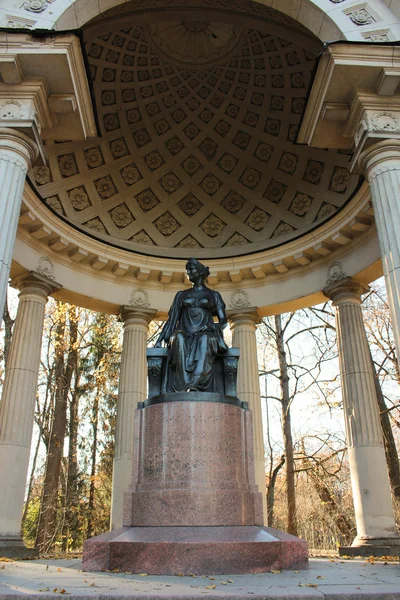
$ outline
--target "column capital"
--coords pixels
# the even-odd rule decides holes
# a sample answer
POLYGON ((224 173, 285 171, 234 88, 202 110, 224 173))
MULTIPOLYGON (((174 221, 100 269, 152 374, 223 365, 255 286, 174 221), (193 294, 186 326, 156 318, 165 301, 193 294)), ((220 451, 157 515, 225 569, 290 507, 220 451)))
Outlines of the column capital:
POLYGON ((324 295, 328 297, 332 301, 335 306, 342 301, 350 300, 354 300, 361 303, 361 295, 369 291, 369 286, 367 286, 350 277, 346 277, 326 286, 322 291, 324 295))
POLYGON ((2 157, 4 160, 4 152, 9 153, 11 162, 14 162, 27 170, 29 170, 32 164, 39 154, 39 150, 38 146, 34 140, 24 133, 16 129, 9 127, 0 127, 0 152, 2 153, 2 157))
POLYGON ((55 292, 60 290, 63 286, 57 283, 53 280, 34 271, 31 271, 26 274, 15 278, 10 282, 11 286, 19 290, 20 292, 20 296, 24 294, 36 294, 46 298, 55 292))
POLYGON ((381 173, 395 169, 400 169, 400 139, 385 139, 366 147, 361 153, 358 160, 358 164, 361 171, 364 173, 368 180, 381 173))
POLYGON ((246 324, 255 326, 262 321, 257 307, 244 307, 242 308, 237 308, 229 309, 227 312, 228 319, 233 327, 246 324))
POLYGON ((141 324, 148 326, 157 313, 157 310, 143 307, 139 307, 128 305, 122 305, 120 311, 119 316, 119 320, 124 323, 124 325, 136 323, 141 324))

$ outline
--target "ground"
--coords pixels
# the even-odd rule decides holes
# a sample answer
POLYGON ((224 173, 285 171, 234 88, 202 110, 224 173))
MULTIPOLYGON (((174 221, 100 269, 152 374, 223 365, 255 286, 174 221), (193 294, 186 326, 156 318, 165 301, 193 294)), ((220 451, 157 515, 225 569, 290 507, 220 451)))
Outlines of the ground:
POLYGON ((0 558, 0 600, 7 600, 26 595, 32 600, 38 598, 55 598, 61 595, 68 595, 75 599, 83 600, 100 597, 105 600, 121 600, 128 597, 138 600, 144 598, 195 600, 208 596, 210 600, 221 598, 248 599, 250 595, 256 600, 269 598, 291 600, 299 599, 304 600, 318 599, 325 600, 395 600, 400 599, 400 567, 398 561, 369 561, 364 559, 344 560, 333 558, 311 558, 309 571, 292 571, 245 575, 207 577, 206 573, 191 577, 134 575, 125 573, 84 573, 81 569, 81 559, 60 559, 47 559, 13 562, 3 562, 0 558))

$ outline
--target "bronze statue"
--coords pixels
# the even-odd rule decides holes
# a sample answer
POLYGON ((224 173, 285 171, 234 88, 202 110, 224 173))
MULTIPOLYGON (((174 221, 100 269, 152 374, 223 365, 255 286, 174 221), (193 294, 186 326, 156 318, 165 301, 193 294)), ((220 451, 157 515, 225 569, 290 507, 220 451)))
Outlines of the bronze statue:
POLYGON ((204 282, 209 274, 209 269, 196 259, 190 258, 185 266, 189 279, 193 285, 191 289, 178 292, 175 297, 168 318, 156 343, 156 347, 160 347, 163 341, 168 347, 167 366, 163 388, 165 392, 177 392, 192 391, 215 392, 215 378, 214 359, 217 353, 227 351, 227 347, 224 341, 222 330, 227 324, 225 305, 220 294, 208 288, 204 282), (214 322, 214 317, 218 317, 218 322, 214 322))

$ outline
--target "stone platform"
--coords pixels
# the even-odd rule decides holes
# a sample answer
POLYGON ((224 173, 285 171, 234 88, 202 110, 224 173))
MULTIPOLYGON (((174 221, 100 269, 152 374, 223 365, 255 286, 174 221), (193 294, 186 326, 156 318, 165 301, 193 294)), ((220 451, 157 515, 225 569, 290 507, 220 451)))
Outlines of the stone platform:
POLYGON ((263 526, 262 496, 255 484, 254 461, 251 413, 236 396, 191 392, 185 393, 151 397, 135 411, 131 485, 124 497, 123 527, 85 541, 83 551, 83 569, 88 572, 117 569, 137 573, 144 572, 157 575, 189 574, 203 571, 209 574, 259 572, 284 569, 308 569, 308 555, 306 541, 263 526))
POLYGON ((86 541, 84 549, 83 571, 119 570, 141 573, 172 575, 179 573, 186 575, 199 572, 211 574, 253 573, 284 569, 308 569, 308 553, 306 541, 268 527, 248 526, 227 527, 128 527, 106 533, 86 541))
POLYGON ((261 600, 400 600, 400 568, 398 563, 370 563, 364 560, 316 559, 311 558, 309 571, 285 571, 272 573, 214 576, 199 572, 193 577, 165 576, 143 576, 124 573, 83 573, 80 560, 54 560, 46 559, 6 563, 0 562, 0 600, 6 600, 51 598, 55 600, 64 595, 70 600, 128 600, 142 600, 146 599, 157 600, 261 600))

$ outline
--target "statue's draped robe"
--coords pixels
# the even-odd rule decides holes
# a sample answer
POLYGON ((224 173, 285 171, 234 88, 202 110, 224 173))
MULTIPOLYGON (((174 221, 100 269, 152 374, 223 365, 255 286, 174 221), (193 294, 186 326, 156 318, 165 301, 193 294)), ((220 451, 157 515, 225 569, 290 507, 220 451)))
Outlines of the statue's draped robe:
POLYGON ((215 371, 214 359, 216 354, 227 350, 219 324, 214 322, 213 317, 225 313, 225 305, 220 294, 207 288, 196 290, 192 289, 178 292, 175 297, 169 313, 169 317, 163 329, 160 339, 165 341, 169 348, 167 368, 164 378, 163 392, 180 392, 190 390, 215 392, 214 369, 215 371))

